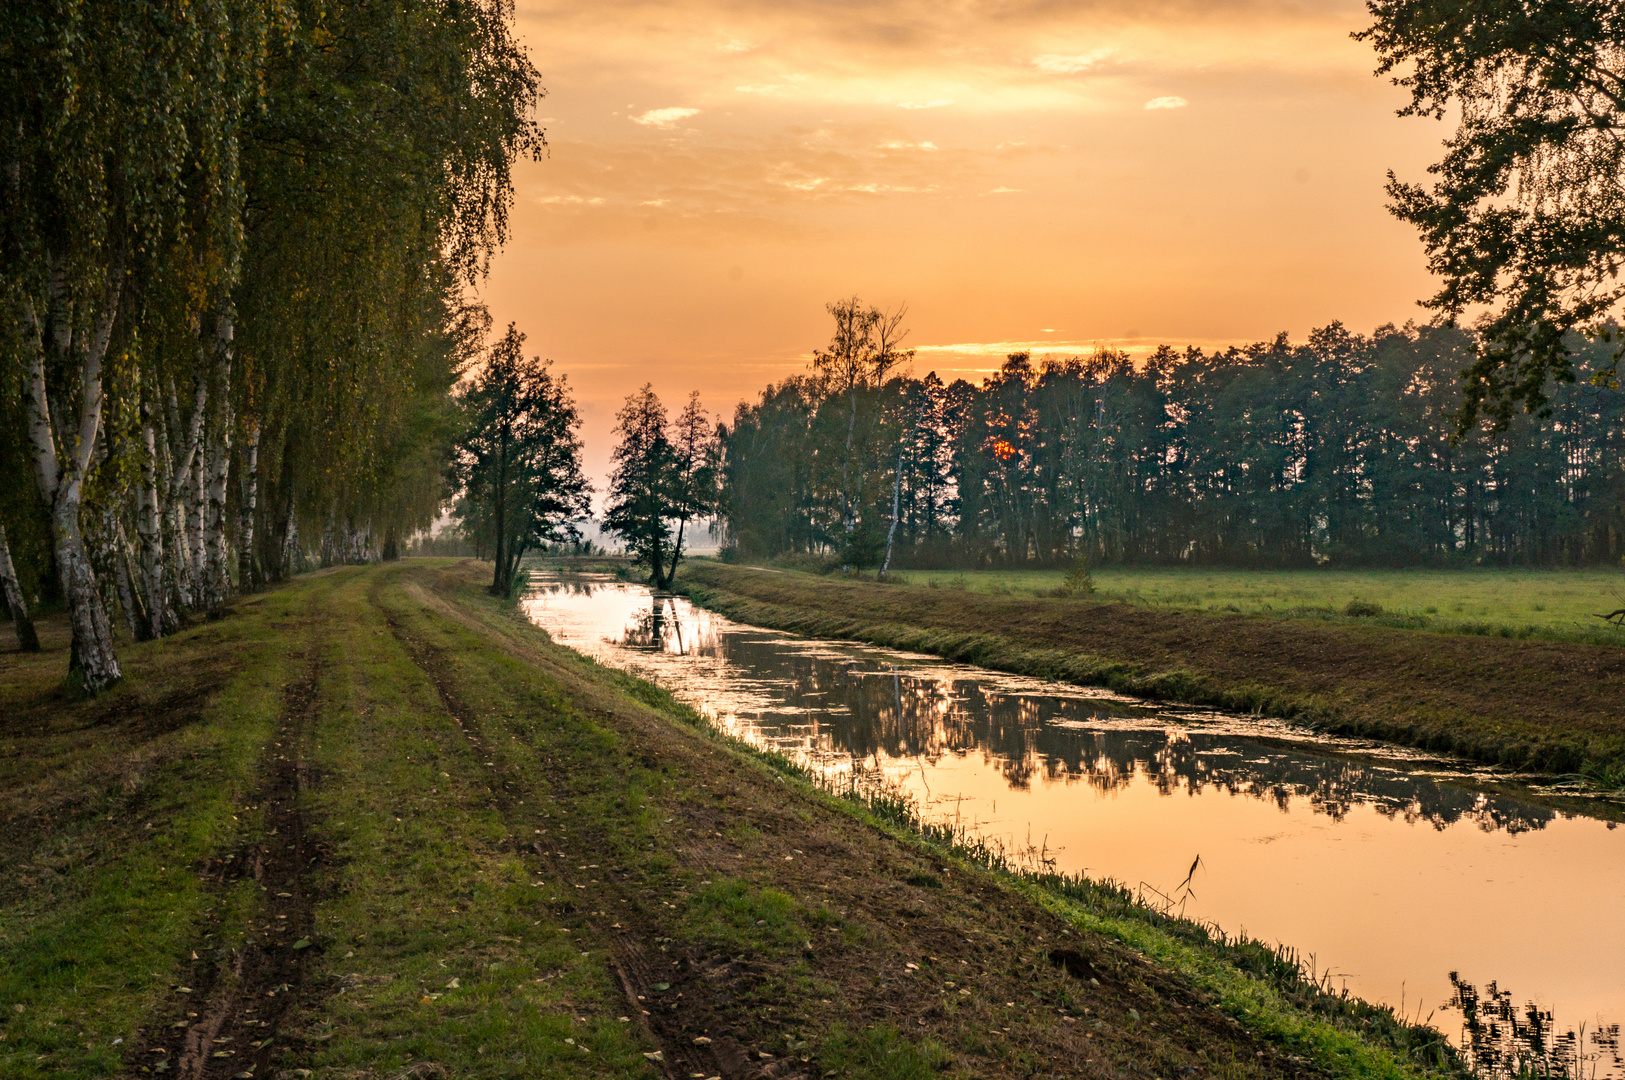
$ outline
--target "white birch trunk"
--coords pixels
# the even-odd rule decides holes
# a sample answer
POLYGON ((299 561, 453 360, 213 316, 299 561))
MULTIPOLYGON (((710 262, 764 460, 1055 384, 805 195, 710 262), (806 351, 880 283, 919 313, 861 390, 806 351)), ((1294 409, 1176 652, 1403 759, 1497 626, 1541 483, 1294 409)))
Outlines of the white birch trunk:
POLYGON ((108 345, 121 291, 118 273, 110 271, 101 307, 91 324, 89 340, 74 341, 72 307, 61 268, 52 265, 49 274, 50 343, 56 363, 77 376, 77 405, 51 410, 46 374, 46 335, 31 299, 21 301, 21 313, 27 341, 24 374, 28 446, 39 491, 49 510, 59 576, 68 607, 72 636, 69 676, 92 695, 115 685, 123 677, 114 650, 110 623, 89 561, 79 519, 83 483, 100 429, 102 400, 101 365, 108 345))
POLYGON ((216 329, 214 347, 214 373, 216 412, 213 438, 208 457, 205 521, 206 582, 205 591, 211 611, 221 606, 231 593, 226 502, 233 423, 230 388, 233 353, 234 322, 229 303, 223 305, 216 329))
POLYGON ((144 620, 144 613, 140 610, 134 592, 123 542, 122 529, 112 505, 102 507, 100 525, 92 534, 93 542, 99 552, 99 558, 104 570, 112 570, 113 593, 122 612, 132 641, 141 638, 140 625, 144 620))
POLYGON ((206 446, 200 445, 193 456, 187 482, 187 528, 188 532, 190 584, 195 610, 208 607, 206 583, 206 446))
POLYGON ((0 590, 14 626, 20 647, 23 651, 36 652, 40 651, 40 644, 28 610, 26 600, 20 585, 9 550, 3 523, 0 523, 0 590))
POLYGON ((141 481, 137 489, 136 506, 136 529, 139 545, 139 561, 142 591, 145 595, 147 616, 145 631, 149 638, 160 638, 169 633, 168 600, 164 571, 164 547, 158 479, 160 474, 157 434, 149 401, 143 400, 140 407, 142 448, 143 452, 141 481))
POLYGON ((297 517, 290 517, 289 523, 284 539, 282 558, 285 578, 300 572, 304 569, 299 537, 298 521, 297 517))
POLYGON ((253 581, 253 547, 258 478, 258 450, 260 431, 258 420, 249 420, 245 452, 245 464, 241 480, 240 513, 237 541, 238 551, 238 589, 247 589, 253 581))
POLYGON ((188 607, 195 611, 208 605, 204 586, 204 466, 207 407, 209 396, 209 381, 200 356, 194 378, 194 404, 188 423, 187 435, 181 459, 177 466, 176 498, 178 503, 185 503, 181 516, 186 563, 185 570, 188 607))

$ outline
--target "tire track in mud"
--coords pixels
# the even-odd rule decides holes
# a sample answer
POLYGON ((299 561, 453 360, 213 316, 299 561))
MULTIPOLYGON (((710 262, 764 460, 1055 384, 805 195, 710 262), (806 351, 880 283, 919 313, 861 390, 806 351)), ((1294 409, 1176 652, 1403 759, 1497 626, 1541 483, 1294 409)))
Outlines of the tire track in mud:
POLYGON ((565 893, 584 888, 600 891, 593 903, 618 907, 613 926, 596 920, 592 913, 569 901, 554 904, 554 911, 580 918, 599 939, 614 942, 608 973, 624 995, 629 1018, 662 1053, 650 1062, 669 1080, 696 1075, 724 1080, 806 1080, 798 1062, 751 1060, 755 1055, 728 1034, 726 1017, 716 1016, 716 1035, 698 1045, 675 1017, 647 1008, 645 999, 660 979, 651 965, 644 941, 668 940, 643 913, 643 898, 634 892, 621 897, 614 881, 574 879, 563 861, 564 853, 545 848, 541 841, 526 843, 520 838, 530 819, 522 816, 499 755, 492 754, 472 724, 473 711, 458 693, 446 651, 411 634, 396 613, 379 602, 380 582, 368 596, 411 661, 422 671, 490 780, 491 806, 501 815, 518 853, 540 862, 551 879, 560 882, 565 893))
POLYGON ((260 782, 247 805, 263 809, 264 831, 259 839, 205 862, 206 883, 216 891, 247 877, 263 890, 242 946, 233 950, 213 949, 208 939, 239 928, 225 927, 207 935, 191 952, 190 984, 160 1020, 137 1035, 126 1058, 127 1075, 164 1074, 182 1080, 268 1078, 272 1063, 301 1045, 285 1039, 280 1030, 288 1019, 331 991, 307 979, 308 956, 321 950, 315 938, 316 873, 333 859, 309 834, 303 794, 317 780, 307 752, 312 747, 320 700, 321 650, 326 634, 313 610, 318 629, 307 640, 303 677, 287 685, 276 731, 261 757, 260 782))

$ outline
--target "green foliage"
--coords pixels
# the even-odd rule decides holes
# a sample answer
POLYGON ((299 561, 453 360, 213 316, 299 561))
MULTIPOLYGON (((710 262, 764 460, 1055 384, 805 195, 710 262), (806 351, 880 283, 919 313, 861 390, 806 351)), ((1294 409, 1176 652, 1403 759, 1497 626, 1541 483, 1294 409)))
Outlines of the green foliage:
MULTIPOLYGON (((1481 413, 1505 429, 1517 408, 1550 414, 1551 382, 1574 382, 1573 335, 1579 329, 1608 341, 1614 337, 1611 319, 1625 293, 1617 268, 1625 247, 1625 149, 1621 143, 1625 106, 1619 94, 1625 33, 1616 4, 1598 0, 1535 3, 1501 0, 1463 5, 1423 0, 1371 0, 1372 25, 1355 36, 1372 42, 1380 58, 1379 74, 1404 71, 1393 80, 1412 94, 1400 115, 1459 118, 1429 187, 1388 177, 1393 214, 1418 228, 1442 286, 1427 305, 1452 319, 1485 306, 1479 350, 1463 373, 1467 393, 1458 414, 1461 430, 1470 432, 1481 413)), ((1615 362, 1592 372, 1604 384, 1617 386, 1615 362)))
MULTIPOLYGON (((730 540, 744 559, 811 553, 862 566, 873 537, 890 529, 894 490, 898 502, 895 566, 923 568, 1065 567, 1081 556, 1097 569, 1112 564, 1183 564, 1249 567, 1613 564, 1625 554, 1625 391, 1587 384, 1553 386, 1553 423, 1519 416, 1501 433, 1482 428, 1458 442, 1453 418, 1463 402, 1455 375, 1477 354, 1474 335, 1447 327, 1385 326, 1366 338, 1335 323, 1294 344, 1285 337, 1212 353, 1162 347, 1141 367, 1117 351, 1042 361, 1017 353, 982 383, 901 378, 840 393, 824 378, 796 377, 768 389, 738 409, 726 436, 723 508, 730 540), (849 475, 865 477, 849 519, 849 475), (848 430, 854 430, 852 467, 845 466, 848 430)), ((1606 348, 1580 345, 1583 371, 1607 370, 1606 348)))
POLYGON ((484 344, 486 313, 466 295, 507 233, 512 162, 546 147, 533 107, 544 91, 513 31, 512 0, 419 5, 408 1, 218 0, 8 5, 0 16, 0 57, 17 92, 0 95, 0 325, 0 470, 38 479, 38 498, 8 492, 0 501, 26 590, 43 594, 54 573, 74 619, 76 680, 99 690, 119 678, 108 625, 121 621, 136 638, 173 632, 189 612, 217 611, 234 586, 248 588, 310 565, 389 557, 439 515, 458 418, 450 390, 484 344))
POLYGON ((572 522, 589 514, 591 489, 581 469, 580 418, 564 378, 552 376, 548 362, 522 354, 524 338, 511 323, 505 335, 487 354, 483 365, 460 398, 465 425, 457 440, 453 471, 462 493, 456 508, 465 534, 493 557, 495 572, 491 588, 495 596, 515 595, 519 560, 529 548, 580 537, 572 522))
POLYGON ((718 441, 694 391, 677 419, 669 425, 664 407, 648 383, 628 396, 617 416, 616 434, 620 439, 612 455, 613 469, 604 522, 607 529, 619 535, 639 564, 648 568, 655 588, 667 589, 677 573, 687 521, 716 507, 718 441))
POLYGON ((1065 596, 1092 595, 1095 590, 1095 584, 1087 559, 1081 556, 1074 561, 1074 565, 1066 573, 1061 584, 1056 590, 1057 595, 1065 596))

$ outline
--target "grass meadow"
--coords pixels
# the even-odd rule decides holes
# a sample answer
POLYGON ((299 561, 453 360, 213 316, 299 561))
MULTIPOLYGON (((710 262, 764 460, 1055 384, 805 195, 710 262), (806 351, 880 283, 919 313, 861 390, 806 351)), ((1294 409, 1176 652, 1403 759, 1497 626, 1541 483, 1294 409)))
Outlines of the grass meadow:
MULTIPOLYGON (((1347 612, 1381 608, 1380 613, 1357 616, 1375 622, 1447 632, 1625 643, 1625 632, 1593 616, 1625 608, 1625 569, 1290 570, 1255 570, 1176 567, 1103 567, 1093 569, 1094 598, 1160 608, 1326 619, 1350 618, 1347 612)), ((1047 595, 1062 585, 1067 571, 1059 570, 902 571, 896 575, 910 585, 1005 595, 1047 595)))

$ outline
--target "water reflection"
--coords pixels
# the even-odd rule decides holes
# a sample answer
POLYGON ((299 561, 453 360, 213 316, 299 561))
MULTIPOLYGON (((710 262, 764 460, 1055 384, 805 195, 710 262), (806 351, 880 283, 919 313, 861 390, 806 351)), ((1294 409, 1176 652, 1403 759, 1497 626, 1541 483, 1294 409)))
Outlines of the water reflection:
MULTIPOLYGON (((777 689, 777 708, 748 708, 756 737, 783 751, 857 760, 912 759, 935 768, 946 757, 975 756, 998 772, 1012 790, 1027 790, 1034 782, 1082 784, 1103 795, 1143 781, 1165 796, 1197 796, 1213 791, 1267 801, 1285 812, 1295 803, 1340 821, 1359 803, 1386 817, 1441 829, 1466 820, 1483 830, 1519 833, 1542 828, 1555 816, 1549 808, 1451 786, 1391 765, 1342 756, 1316 755, 1301 747, 1203 730, 1199 715, 1171 728, 1165 712, 1112 698, 1072 696, 1052 686, 1011 690, 990 683, 988 673, 956 678, 927 657, 908 662, 823 647, 799 647, 789 638, 737 628, 721 634, 713 621, 684 620, 677 598, 662 596, 633 616, 610 644, 640 653, 716 659, 777 689)), ((590 582, 561 582, 557 589, 590 595, 590 582)))
MULTIPOLYGON (((526 610, 558 640, 602 661, 656 680, 742 738, 786 753, 816 768, 881 776, 912 794, 926 811, 973 827, 1010 850, 1041 843, 1063 869, 1170 891, 1200 854, 1197 889, 1189 914, 1318 956, 1354 993, 1442 1021, 1462 1000, 1452 970, 1485 985, 1492 976, 1541 1002, 1539 1035, 1561 1051, 1561 1032, 1585 1020, 1588 1064, 1604 1077, 1622 1073, 1593 1036, 1625 1010, 1625 844, 1613 824, 1492 790, 1469 767, 1379 745, 1321 738, 1273 720, 1150 705, 1099 691, 988 672, 934 658, 755 629, 606 576, 536 577, 526 610)), ((1459 1041, 1494 1072, 1489 1036, 1464 1030, 1459 1041)), ((1500 1012, 1514 999, 1495 988, 1500 1012)))

